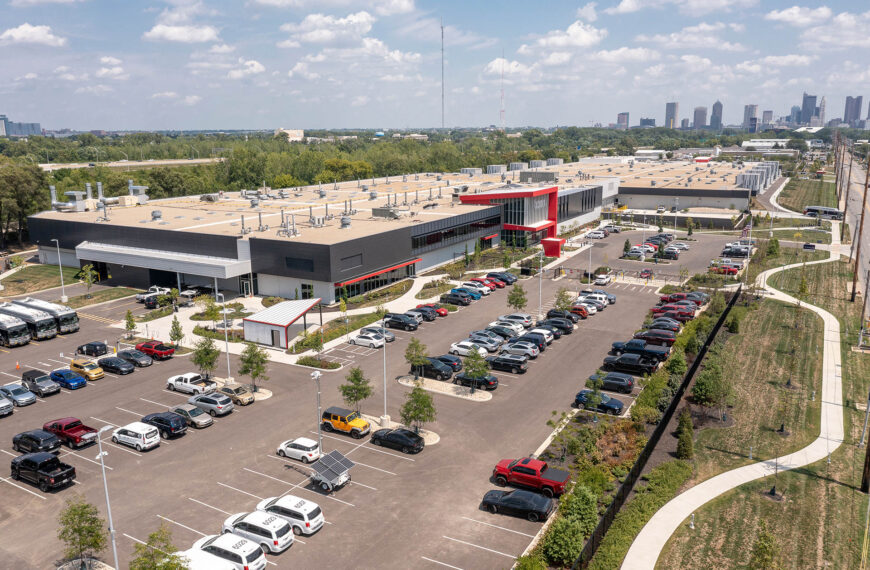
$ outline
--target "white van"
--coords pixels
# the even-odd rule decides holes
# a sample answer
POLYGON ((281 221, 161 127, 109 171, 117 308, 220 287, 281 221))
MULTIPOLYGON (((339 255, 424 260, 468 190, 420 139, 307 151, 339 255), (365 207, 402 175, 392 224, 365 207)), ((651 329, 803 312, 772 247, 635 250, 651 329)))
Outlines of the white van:
POLYGON ((248 513, 239 513, 231 516, 225 520, 222 529, 224 533, 231 533, 245 538, 259 544, 264 552, 279 553, 290 547, 295 540, 289 523, 283 519, 271 514, 260 511, 255 511, 248 513))
POLYGON ((186 562, 188 570, 233 570, 234 566, 222 559, 211 554, 209 554, 201 550, 192 548, 188 550, 176 553, 181 558, 186 562))
POLYGON ((607 296, 599 293, 583 293, 581 296, 584 298, 589 298, 600 302, 605 305, 609 304, 609 300, 608 300, 607 296))
POLYGON ((317 504, 309 500, 290 495, 265 499, 257 504, 257 510, 280 517, 292 525, 295 535, 309 535, 315 533, 324 525, 325 519, 321 509, 317 504))
POLYGON ((223 560, 236 570, 264 570, 267 564, 264 554, 259 545, 243 537, 233 534, 224 534, 206 536, 193 543, 193 549, 198 549, 223 560))
POLYGON ((134 422, 125 426, 120 427, 113 431, 112 438, 113 442, 126 445, 133 447, 138 451, 150 449, 159 446, 160 439, 158 430, 153 426, 140 422, 134 422))

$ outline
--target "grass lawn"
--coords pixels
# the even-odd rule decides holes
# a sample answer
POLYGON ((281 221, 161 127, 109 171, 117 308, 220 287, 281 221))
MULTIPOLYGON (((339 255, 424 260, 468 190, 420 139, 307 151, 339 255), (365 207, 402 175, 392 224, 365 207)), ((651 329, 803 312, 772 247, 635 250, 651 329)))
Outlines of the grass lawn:
MULTIPOLYGON (((29 265, 12 275, 3 279, 1 284, 5 287, 1 295, 15 296, 61 286, 60 273, 57 266, 51 265, 29 265)), ((65 286, 78 282, 75 276, 79 271, 79 267, 63 267, 63 277, 65 286)))
POLYGON ((805 207, 810 205, 832 207, 837 207, 836 187, 834 183, 820 180, 802 180, 791 178, 776 200, 780 205, 793 211, 802 212, 805 207))
MULTIPOLYGON (((328 322, 323 327, 323 342, 325 343, 343 336, 349 331, 351 333, 357 329, 371 324, 381 319, 376 312, 348 316, 348 324, 340 317, 328 322)), ((309 348, 304 339, 300 338, 297 342, 286 351, 291 354, 297 354, 303 352, 309 348)), ((320 334, 316 331, 309 335, 309 337, 314 337, 320 334)))
POLYGON ((850 303, 851 270, 847 263, 840 261, 792 269, 771 278, 769 284, 792 294, 797 292, 803 271, 809 286, 807 301, 827 310, 839 318, 842 332, 842 373, 846 435, 846 442, 832 453, 830 466, 825 460, 797 470, 780 474, 777 489, 786 496, 782 502, 771 501, 762 494, 774 484, 772 477, 742 486, 709 503, 696 513, 694 532, 682 526, 671 538, 657 566, 661 568, 745 568, 760 520, 765 520, 779 543, 784 568, 859 568, 867 496, 859 492, 864 453, 857 445, 861 435, 864 413, 855 409, 853 401, 863 402, 870 387, 870 356, 852 351, 860 325, 861 297, 850 303))
MULTIPOLYGON (((803 229, 799 230, 773 230, 773 237, 781 240, 829 244, 831 243, 831 233, 814 229, 803 229)), ((767 233, 764 233, 764 237, 767 237, 767 233)))
POLYGON ((508 254, 511 264, 538 252, 538 248, 505 248, 500 247, 483 250, 478 258, 474 259, 473 251, 469 251, 470 263, 466 266, 463 255, 456 261, 440 266, 421 274, 422 276, 448 274, 457 278, 463 273, 504 267, 505 253, 508 254))
POLYGON ((416 299, 427 299, 431 297, 438 296, 451 290, 455 285, 449 282, 435 281, 426 284, 421 291, 418 292, 415 296, 416 299))
MULTIPOLYGON (((74 309, 131 296, 141 292, 143 290, 125 287, 114 287, 95 291, 91 295, 89 299, 87 295, 81 295, 69 298, 66 305, 74 309)), ((59 303, 61 301, 55 300, 59 303)))

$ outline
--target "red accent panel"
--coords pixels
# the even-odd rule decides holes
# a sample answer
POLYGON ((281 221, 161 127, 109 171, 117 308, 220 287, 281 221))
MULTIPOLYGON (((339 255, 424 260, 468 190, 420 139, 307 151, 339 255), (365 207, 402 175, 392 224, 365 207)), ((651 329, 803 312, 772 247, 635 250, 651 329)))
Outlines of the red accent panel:
POLYGON ((555 238, 557 227, 555 222, 558 218, 558 192, 554 192, 549 195, 548 212, 548 218, 555 223, 548 228, 547 238, 555 238))
POLYGON ((561 246, 567 241, 563 238, 546 238, 541 241, 544 250, 544 254, 549 257, 560 257, 561 253, 561 246))
POLYGON ((391 271, 400 268, 422 261, 422 258, 418 258, 413 260, 380 270, 372 273, 349 280, 343 282, 335 283, 335 286, 339 287, 355 283, 359 281, 391 271))
POLYGON ((526 197, 541 196, 539 195, 549 194, 553 196, 557 196, 558 187, 554 186, 532 190, 509 190, 501 192, 495 191, 490 191, 484 194, 473 194, 460 196, 461 203, 490 204, 493 199, 521 198, 526 197))
POLYGON ((481 238, 481 239, 486 240, 492 239, 496 237, 500 234, 496 233, 491 235, 481 238))
POLYGON ((549 228, 555 227, 555 221, 550 220, 546 223, 535 227, 515 225, 513 224, 503 224, 503 228, 506 230, 510 230, 527 231, 534 232, 549 228))

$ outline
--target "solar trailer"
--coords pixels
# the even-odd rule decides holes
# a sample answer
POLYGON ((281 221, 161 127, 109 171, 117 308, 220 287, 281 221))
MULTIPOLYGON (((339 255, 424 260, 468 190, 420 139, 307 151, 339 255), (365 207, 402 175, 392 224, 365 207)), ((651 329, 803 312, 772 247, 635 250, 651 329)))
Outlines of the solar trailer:
POLYGON ((310 465, 314 471, 311 475, 311 478, 314 483, 319 485, 324 492, 330 492, 348 483, 351 479, 350 470, 355 464, 338 451, 335 450, 323 456, 316 462, 310 465))

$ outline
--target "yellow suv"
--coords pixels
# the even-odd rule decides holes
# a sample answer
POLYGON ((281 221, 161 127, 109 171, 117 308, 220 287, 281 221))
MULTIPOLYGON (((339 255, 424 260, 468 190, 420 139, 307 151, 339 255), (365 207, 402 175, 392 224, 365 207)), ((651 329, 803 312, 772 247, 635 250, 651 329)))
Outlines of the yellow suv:
POLYGON ((243 406, 251 404, 254 402, 254 395, 248 387, 237 383, 229 383, 222 386, 218 390, 218 392, 227 396, 232 400, 234 404, 243 406))
POLYGON ((353 438, 358 439, 370 433, 371 429, 370 423, 361 418, 357 412, 342 408, 336 407, 331 407, 323 412, 321 426, 323 430, 328 432, 335 431, 339 431, 350 434, 353 438))
POLYGON ((102 368, 98 366, 95 362, 85 359, 72 359, 70 365, 70 370, 77 373, 86 378, 86 380, 91 381, 100 379, 104 377, 105 373, 102 368))

